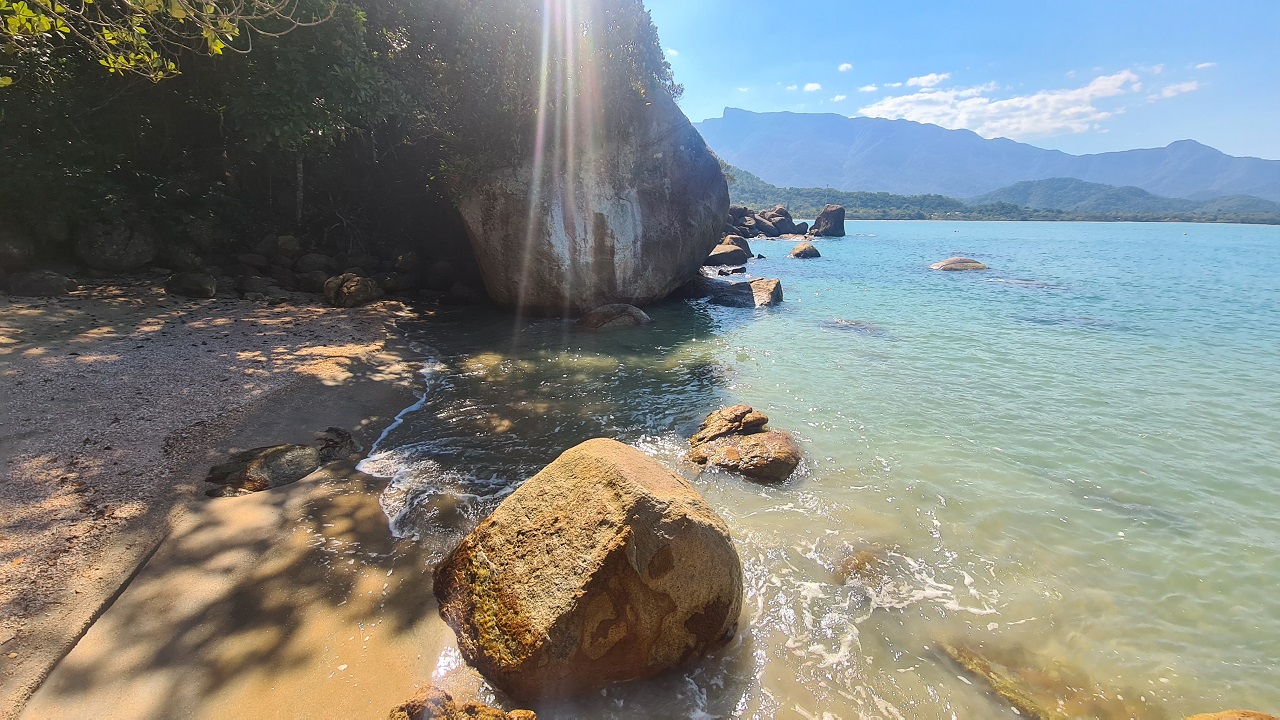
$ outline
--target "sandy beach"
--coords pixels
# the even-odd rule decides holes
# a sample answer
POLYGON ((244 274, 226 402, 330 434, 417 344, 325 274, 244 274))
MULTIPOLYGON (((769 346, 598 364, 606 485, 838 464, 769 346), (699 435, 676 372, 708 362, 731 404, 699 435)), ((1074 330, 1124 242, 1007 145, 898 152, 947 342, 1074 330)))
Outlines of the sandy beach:
POLYGON ((202 480, 209 466, 235 450, 286 442, 309 442, 329 425, 346 428, 366 447, 401 409, 413 401, 416 366, 388 332, 391 322, 411 311, 392 300, 345 311, 302 302, 272 305, 235 300, 187 300, 166 295, 155 281, 91 282, 65 298, 0 298, 0 567, 0 718, 16 717, 27 698, 191 508, 207 505, 202 480))

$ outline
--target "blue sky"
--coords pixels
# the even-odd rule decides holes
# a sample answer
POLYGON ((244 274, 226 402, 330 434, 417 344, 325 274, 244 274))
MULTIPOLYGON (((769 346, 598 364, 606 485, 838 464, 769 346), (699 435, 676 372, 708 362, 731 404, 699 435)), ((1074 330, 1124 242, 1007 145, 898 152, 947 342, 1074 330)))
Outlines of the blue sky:
POLYGON ((687 88, 680 104, 693 121, 719 116, 725 106, 760 111, 824 112, 910 119, 1014 139, 1076 154, 1158 146, 1189 137, 1232 154, 1280 159, 1280 0, 1190 2, 1183 0, 1030 0, 994 2, 820 0, 646 0, 677 78, 687 88))

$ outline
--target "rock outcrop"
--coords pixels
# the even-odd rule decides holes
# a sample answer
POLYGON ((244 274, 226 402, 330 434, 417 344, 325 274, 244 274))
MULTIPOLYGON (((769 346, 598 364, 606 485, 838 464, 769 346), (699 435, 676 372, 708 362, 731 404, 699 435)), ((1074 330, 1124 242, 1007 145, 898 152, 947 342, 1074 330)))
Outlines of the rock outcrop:
POLYGON ((595 330, 640 326, 652 322, 651 318, 641 310, 632 305, 622 304, 610 304, 595 309, 578 319, 574 326, 580 329, 595 330))
POLYGON ((714 247, 703 263, 706 266, 742 265, 753 257, 749 252, 738 246, 729 244, 722 244, 714 247))
POLYGON ((804 259, 822 257, 817 248, 812 243, 806 242, 802 242, 797 245, 790 251, 789 256, 793 258, 804 259))
POLYGON ((387 720, 537 720, 537 714, 528 710, 514 710, 506 712, 475 701, 463 702, 455 700, 449 693, 432 686, 409 701, 393 709, 389 715, 387 720))
POLYGON ((321 464, 321 451, 315 447, 300 445, 286 444, 251 449, 234 454, 229 461, 211 468, 205 481, 225 488, 213 494, 235 494, 260 491, 291 484, 315 471, 321 464))
POLYGON ((69 292, 78 289, 78 283, 56 272, 46 270, 16 274, 5 281, 9 294, 16 296, 39 297, 49 297, 65 295, 69 292))
POLYGON ((384 291, 375 280, 352 273, 347 273, 342 275, 330 278, 325 282, 323 290, 326 301, 333 307, 346 308, 354 307, 381 299, 384 295, 384 291))
POLYGON ((930 265, 928 269, 944 271, 954 271, 983 270, 988 269, 986 265, 975 260, 966 257, 956 256, 935 263, 930 265))
POLYGON ((809 234, 821 237, 845 237, 845 209, 841 205, 827 204, 815 220, 813 227, 809 230, 809 234))
POLYGON ((771 307, 784 301, 781 280, 758 278, 748 282, 718 283, 709 287, 711 294, 706 296, 710 303, 728 307, 755 308, 771 307))
POLYGON ((684 663, 723 643, 735 632, 743 591, 741 564, 725 524, 686 480, 637 450, 609 439, 594 439, 571 448, 509 496, 436 568, 434 585, 442 616, 455 631, 463 656, 499 688, 518 700, 568 696, 593 691, 613 682, 644 678, 684 663))
MULTIPOLYGON (((671 98, 656 92, 627 119, 627 132, 609 137, 577 127, 564 127, 565 140, 548 142, 547 154, 559 158, 572 147, 573 155, 561 162, 537 166, 543 175, 535 181, 533 158, 521 158, 522 164, 488 175, 464 194, 459 206, 488 294, 498 304, 534 314, 574 315, 604 304, 625 303, 642 307, 662 299, 695 274, 719 238, 728 204, 728 188, 717 159, 671 98)), ((577 120, 603 127, 607 119, 583 112, 577 120)))
POLYGON ((713 465, 737 472, 749 478, 769 482, 780 482, 786 480, 800 463, 803 451, 788 433, 767 429, 768 417, 746 405, 738 405, 715 411, 708 416, 690 440, 691 449, 687 457, 692 462, 702 465, 713 465))

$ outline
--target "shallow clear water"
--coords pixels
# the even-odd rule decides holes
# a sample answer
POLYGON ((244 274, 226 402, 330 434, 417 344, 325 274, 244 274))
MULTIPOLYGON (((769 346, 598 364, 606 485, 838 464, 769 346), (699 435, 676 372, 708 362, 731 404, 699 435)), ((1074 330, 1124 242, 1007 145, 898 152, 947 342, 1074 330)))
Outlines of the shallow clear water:
POLYGON ((653 326, 603 334, 579 334, 558 320, 519 323, 498 312, 450 311, 406 330, 435 361, 426 397, 385 438, 365 468, 396 476, 383 500, 394 527, 443 553, 511 489, 563 450, 589 437, 609 436, 637 446, 689 476, 733 530, 748 578, 743 624, 734 643, 687 671, 607 691, 578 705, 542 708, 552 717, 1017 717, 1016 712, 941 654, 942 643, 966 645, 1000 658, 1023 653, 1057 680, 1083 672, 1098 716, 1161 718, 1235 707, 1280 711, 1280 278, 1272 266, 1280 227, 1165 224, 850 222, 850 237, 817 241, 822 259, 788 260, 789 242, 755 242, 752 275, 782 278, 786 303, 756 312, 681 301, 652 308, 653 326), (801 439, 808 459, 788 484, 772 488, 681 464, 687 438, 707 411, 736 401, 751 404, 801 439), (969 273, 929 272, 927 264, 958 253, 982 259, 992 270, 969 273), (859 551, 871 569, 847 579, 841 565, 859 551))

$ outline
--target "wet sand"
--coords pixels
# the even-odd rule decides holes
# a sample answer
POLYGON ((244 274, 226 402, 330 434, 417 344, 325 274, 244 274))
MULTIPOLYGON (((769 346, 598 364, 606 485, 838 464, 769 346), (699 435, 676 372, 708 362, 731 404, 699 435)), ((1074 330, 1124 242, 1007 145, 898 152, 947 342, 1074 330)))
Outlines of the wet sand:
POLYGON ((68 297, 50 299, 0 298, 0 570, 0 718, 16 717, 26 699, 189 510, 211 505, 201 494, 207 467, 235 450, 284 442, 310 442, 317 432, 336 425, 351 430, 366 447, 401 409, 412 402, 416 367, 403 347, 388 339, 389 322, 409 312, 401 303, 384 302, 348 311, 301 303, 271 306, 235 300, 191 300, 168 297, 154 282, 134 281, 90 283, 68 297))

